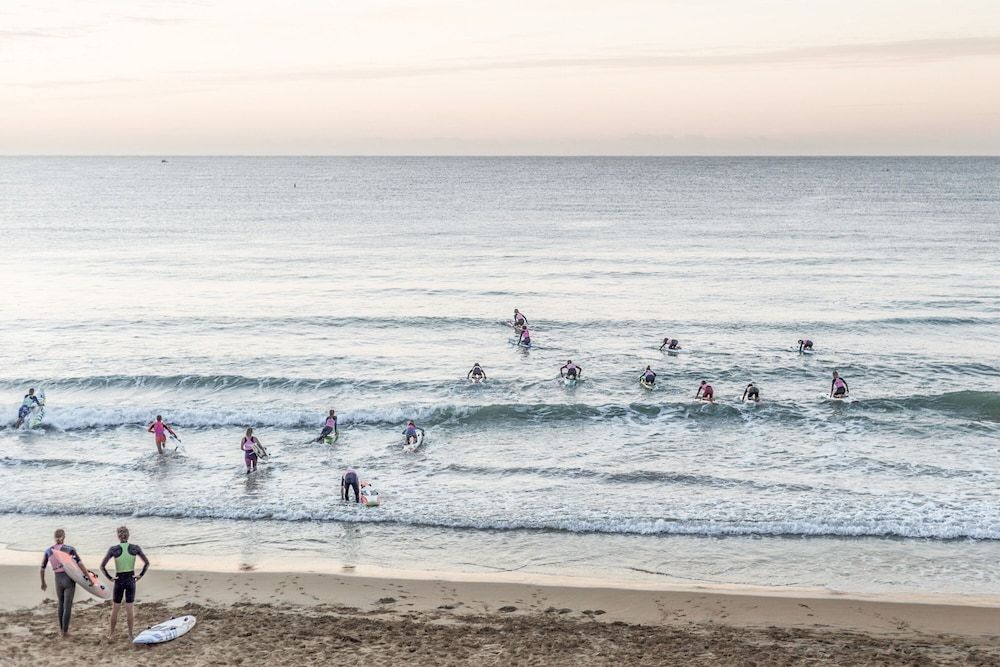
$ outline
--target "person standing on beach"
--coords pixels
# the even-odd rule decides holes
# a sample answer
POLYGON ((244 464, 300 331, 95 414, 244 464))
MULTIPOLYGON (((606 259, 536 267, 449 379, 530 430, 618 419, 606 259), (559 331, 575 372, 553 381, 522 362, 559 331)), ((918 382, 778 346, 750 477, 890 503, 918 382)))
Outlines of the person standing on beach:
POLYGON ((337 427, 337 417, 334 409, 330 409, 329 414, 325 421, 324 427, 322 429, 321 433, 315 442, 321 442, 332 433, 333 433, 335 437, 339 434, 337 427))
POLYGON ((148 427, 147 431, 154 434, 155 441, 159 454, 163 455, 166 443, 166 433, 169 432, 175 439, 177 435, 169 425, 162 421, 162 415, 157 415, 155 421, 148 427))
POLYGON ((244 453, 244 458, 247 474, 257 470, 258 456, 253 445, 263 446, 257 437, 253 435, 253 428, 247 428, 244 436, 241 441, 241 449, 244 453))
POLYGON ((140 546, 128 542, 130 534, 127 527, 121 525, 117 530, 118 544, 110 547, 102 562, 100 567, 105 576, 114 582, 113 601, 108 639, 112 640, 117 623, 120 607, 124 600, 129 639, 134 639, 134 611, 133 607, 137 582, 147 573, 150 563, 140 546), (135 574, 135 562, 137 556, 143 560, 143 568, 137 577, 135 574), (113 558, 115 562, 115 576, 111 576, 106 567, 107 563, 113 558))
POLYGON ((45 550, 40 571, 42 592, 47 590, 47 583, 45 577, 45 569, 50 560, 55 579, 58 608, 57 612, 61 636, 66 637, 69 633, 72 608, 76 585, 66 572, 61 562, 53 557, 53 551, 59 551, 69 554, 82 571, 87 571, 76 550, 71 546, 65 544, 65 531, 61 528, 54 531, 55 544, 45 550))

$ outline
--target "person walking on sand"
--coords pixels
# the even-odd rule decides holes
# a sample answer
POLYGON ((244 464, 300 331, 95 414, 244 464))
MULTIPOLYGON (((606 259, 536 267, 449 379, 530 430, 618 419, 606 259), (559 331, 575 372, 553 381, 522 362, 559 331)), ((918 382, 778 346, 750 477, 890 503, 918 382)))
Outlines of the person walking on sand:
POLYGON ((61 528, 56 530, 54 535, 55 543, 44 552, 40 573, 42 591, 47 591, 47 583, 45 577, 45 568, 50 563, 55 577, 56 593, 58 605, 57 613, 61 636, 66 638, 69 634, 69 630, 76 585, 73 579, 66 573, 61 561, 53 557, 53 552, 58 551, 69 554, 82 571, 87 571, 76 550, 71 546, 65 544, 65 531, 61 528))
POLYGON ((254 444, 262 447, 262 444, 258 438, 254 436, 252 428, 247 428, 244 436, 241 440, 241 449, 244 453, 244 460, 246 467, 246 473, 249 474, 257 469, 258 460, 258 456, 255 450, 254 444))
POLYGON ((100 569, 106 577, 114 582, 112 608, 108 640, 113 640, 120 608, 124 600, 129 639, 134 639, 134 603, 137 584, 147 572, 150 563, 140 546, 129 543, 130 532, 126 526, 120 526, 117 530, 118 544, 110 547, 101 564, 100 569), (135 562, 137 556, 143 560, 143 568, 139 574, 135 576, 135 562), (111 558, 115 560, 115 576, 110 575, 106 567, 111 558))
POLYGON ((176 432, 167 424, 163 421, 161 415, 157 415, 155 421, 148 427, 147 432, 153 433, 158 452, 161 456, 164 453, 167 437, 165 433, 169 432, 174 438, 178 438, 176 432))
POLYGON ((314 442, 321 442, 333 433, 335 438, 339 435, 337 424, 337 417, 334 409, 330 409, 329 414, 325 421, 324 426, 321 431, 321 433, 314 442))

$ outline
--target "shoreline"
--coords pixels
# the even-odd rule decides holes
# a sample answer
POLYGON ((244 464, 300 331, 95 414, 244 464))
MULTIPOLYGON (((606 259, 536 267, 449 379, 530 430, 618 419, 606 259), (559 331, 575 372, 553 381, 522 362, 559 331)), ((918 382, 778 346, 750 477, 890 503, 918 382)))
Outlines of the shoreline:
MULTIPOLYGON (((675 623, 720 624, 744 628, 778 627, 803 629, 816 628, 881 635, 942 634, 970 637, 993 637, 1000 622, 1000 599, 988 596, 966 597, 923 595, 852 595, 812 590, 708 585, 654 586, 577 580, 567 577, 518 577, 512 574, 479 576, 426 572, 415 578, 411 572, 392 573, 348 566, 341 572, 259 570, 179 569, 159 566, 155 563, 140 586, 139 603, 159 602, 174 607, 186 605, 280 604, 301 607, 340 605, 370 613, 385 609, 387 604, 397 611, 434 612, 446 607, 453 614, 492 614, 505 607, 517 615, 550 613, 553 608, 566 617, 645 625, 670 625, 675 623)), ((0 575, 9 583, 0 603, 0 613, 36 609, 52 596, 51 572, 47 572, 50 588, 45 594, 39 589, 37 566, 0 564, 0 575)), ((100 602, 78 589, 76 605, 101 606, 100 602)))
POLYGON ((194 614, 199 622, 185 637, 159 645, 138 648, 127 641, 123 618, 114 641, 105 639, 111 606, 77 589, 70 638, 57 638, 51 572, 48 592, 40 591, 36 565, 0 565, 0 574, 9 584, 0 601, 0 664, 62 665, 69 661, 92 664, 211 665, 315 665, 379 659, 380 664, 463 665, 551 664, 556 665, 665 665, 800 664, 831 665, 854 664, 907 665, 917 664, 1000 665, 1000 600, 991 606, 782 594, 778 591, 664 590, 496 581, 454 581, 430 576, 419 579, 344 573, 182 570, 153 567, 139 585, 136 608, 136 632, 175 616, 194 614))

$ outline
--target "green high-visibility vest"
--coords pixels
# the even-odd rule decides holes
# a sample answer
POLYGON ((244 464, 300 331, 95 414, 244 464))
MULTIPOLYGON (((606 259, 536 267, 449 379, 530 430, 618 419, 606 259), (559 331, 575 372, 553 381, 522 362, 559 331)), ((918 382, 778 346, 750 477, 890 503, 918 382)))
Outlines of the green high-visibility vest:
POLYGON ((115 558, 115 562, 116 574, 127 573, 134 572, 136 559, 134 555, 129 553, 129 543, 126 542, 118 544, 122 550, 121 555, 115 558))

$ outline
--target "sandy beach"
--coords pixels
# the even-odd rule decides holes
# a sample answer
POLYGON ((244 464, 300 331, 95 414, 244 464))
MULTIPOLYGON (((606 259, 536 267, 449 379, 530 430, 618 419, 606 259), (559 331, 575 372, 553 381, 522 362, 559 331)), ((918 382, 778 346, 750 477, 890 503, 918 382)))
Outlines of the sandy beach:
POLYGON ((115 664, 125 660, 144 665, 246 665, 339 664, 351 660, 433 665, 486 664, 614 664, 626 659, 633 664, 1000 664, 1000 607, 985 600, 858 599, 845 596, 692 587, 688 591, 464 580, 457 581, 366 576, 353 573, 212 572, 156 569, 141 583, 137 613, 137 631, 175 615, 194 614, 200 620, 192 632, 176 641, 153 647, 132 647, 122 627, 116 642, 104 640, 109 607, 78 590, 70 639, 57 639, 53 596, 38 589, 36 568, 29 565, 3 565, 0 572, 11 584, 1 599, 0 664, 115 664))

